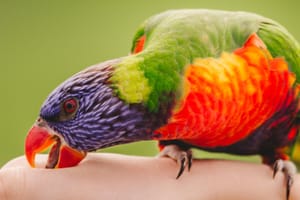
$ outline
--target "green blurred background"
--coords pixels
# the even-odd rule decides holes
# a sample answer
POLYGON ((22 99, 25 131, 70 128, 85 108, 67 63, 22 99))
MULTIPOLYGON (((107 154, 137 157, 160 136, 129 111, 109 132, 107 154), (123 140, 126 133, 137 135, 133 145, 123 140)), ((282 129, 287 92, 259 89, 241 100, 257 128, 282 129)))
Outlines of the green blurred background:
MULTIPOLYGON (((250 1, 238 0, 151 0, 103 1, 55 0, 51 1, 41 0, 32 1, 0 0, 0 89, 1 93, 0 104, 0 166, 9 160, 23 153, 24 139, 28 130, 36 119, 41 105, 48 94, 61 82, 73 74, 90 65, 109 59, 126 55, 129 53, 132 37, 138 25, 145 19, 154 14, 168 9, 185 8, 205 8, 252 11, 273 18, 284 25, 300 41, 300 28, 299 24, 300 16, 300 1, 292 0, 276 0, 270 1, 254 0, 250 1)), ((152 142, 141 142, 137 143, 110 148, 102 151, 106 151, 139 155, 155 155, 157 151, 156 144, 152 142)), ((197 153, 201 156, 208 156, 203 153, 197 153)))

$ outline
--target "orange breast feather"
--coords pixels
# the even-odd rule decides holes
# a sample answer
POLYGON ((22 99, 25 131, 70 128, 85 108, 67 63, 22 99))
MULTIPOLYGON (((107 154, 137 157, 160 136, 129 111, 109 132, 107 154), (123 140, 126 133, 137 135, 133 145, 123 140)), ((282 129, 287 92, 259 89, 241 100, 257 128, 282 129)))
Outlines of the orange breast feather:
POLYGON ((283 58, 272 58, 259 38, 254 34, 249 39, 242 48, 238 49, 232 53, 224 53, 218 58, 207 58, 195 60, 193 64, 187 67, 184 77, 184 93, 180 101, 174 109, 167 125, 166 125, 155 131, 160 135, 159 140, 168 140, 179 139, 194 145, 201 147, 207 147, 226 146, 234 143, 246 137, 268 119, 286 103, 289 91, 293 87, 295 80, 295 76, 288 69, 287 64, 283 58))

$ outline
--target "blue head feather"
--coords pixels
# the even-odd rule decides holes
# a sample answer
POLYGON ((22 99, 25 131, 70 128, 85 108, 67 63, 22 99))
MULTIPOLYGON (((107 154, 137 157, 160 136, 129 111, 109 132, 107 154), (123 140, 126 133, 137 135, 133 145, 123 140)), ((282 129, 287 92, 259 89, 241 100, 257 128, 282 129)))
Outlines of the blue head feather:
POLYGON ((153 116, 145 110, 144 106, 139 104, 128 104, 117 97, 108 81, 113 71, 113 65, 119 62, 119 59, 116 59, 92 66, 73 76, 64 82, 53 91, 46 100, 43 105, 40 112, 40 117, 44 119, 52 129, 61 135, 67 144, 76 149, 86 151, 92 151, 101 148, 117 144, 130 142, 138 140, 142 140, 151 139, 151 134, 154 129, 158 127, 157 118, 153 116), (74 116, 64 116, 62 110, 62 103, 68 98, 73 98, 77 100, 78 104, 78 108, 74 116))

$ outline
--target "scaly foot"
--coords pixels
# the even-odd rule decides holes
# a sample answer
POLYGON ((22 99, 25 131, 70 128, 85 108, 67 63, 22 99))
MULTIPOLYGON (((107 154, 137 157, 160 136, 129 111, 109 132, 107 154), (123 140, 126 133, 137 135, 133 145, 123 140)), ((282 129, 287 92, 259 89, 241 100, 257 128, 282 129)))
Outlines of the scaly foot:
POLYGON ((163 149, 158 155, 158 157, 169 157, 173 159, 178 163, 180 167, 176 178, 177 179, 181 176, 187 165, 188 169, 189 172, 192 165, 192 152, 190 149, 186 150, 184 150, 180 149, 177 145, 172 144, 170 145, 166 145, 163 149))
POLYGON ((275 161, 273 168, 273 177, 274 179, 277 173, 277 172, 281 171, 283 172, 286 179, 286 198, 287 200, 289 199, 290 191, 292 185, 294 180, 294 176, 296 175, 297 171, 297 169, 293 162, 287 160, 283 160, 279 159, 275 161))

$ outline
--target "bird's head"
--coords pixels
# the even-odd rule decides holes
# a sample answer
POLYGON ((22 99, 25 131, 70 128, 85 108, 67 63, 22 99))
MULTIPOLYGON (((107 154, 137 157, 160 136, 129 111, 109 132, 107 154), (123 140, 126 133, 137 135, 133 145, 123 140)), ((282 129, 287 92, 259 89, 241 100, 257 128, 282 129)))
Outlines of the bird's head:
POLYGON ((25 152, 27 159, 32 166, 34 166, 36 153, 43 151, 53 145, 48 157, 47 168, 58 168, 74 166, 80 162, 85 156, 86 152, 121 143, 126 143, 130 135, 135 133, 131 129, 137 129, 137 126, 142 127, 143 117, 138 107, 127 104, 116 96, 109 80, 113 70, 113 65, 119 62, 119 58, 99 64, 88 68, 76 74, 64 82, 53 91, 48 97, 42 106, 38 119, 28 133, 25 144, 25 152))
POLYGON ((52 145, 46 168, 56 168, 74 166, 84 158, 87 152, 118 144, 150 139, 154 130, 166 122, 171 113, 174 98, 181 93, 177 89, 181 81, 181 75, 178 71, 189 62, 190 49, 188 45, 189 40, 185 40, 186 31, 182 32, 177 28, 178 24, 184 24, 181 17, 177 20, 168 21, 170 13, 166 13, 150 19, 139 28, 134 37, 131 55, 99 64, 86 69, 71 77, 55 89, 48 97, 42 106, 39 117, 27 135, 25 147, 25 153, 30 164, 34 166, 35 155, 52 145), (177 47, 178 41, 186 46, 177 47), (171 30, 167 24, 173 27, 171 30))

